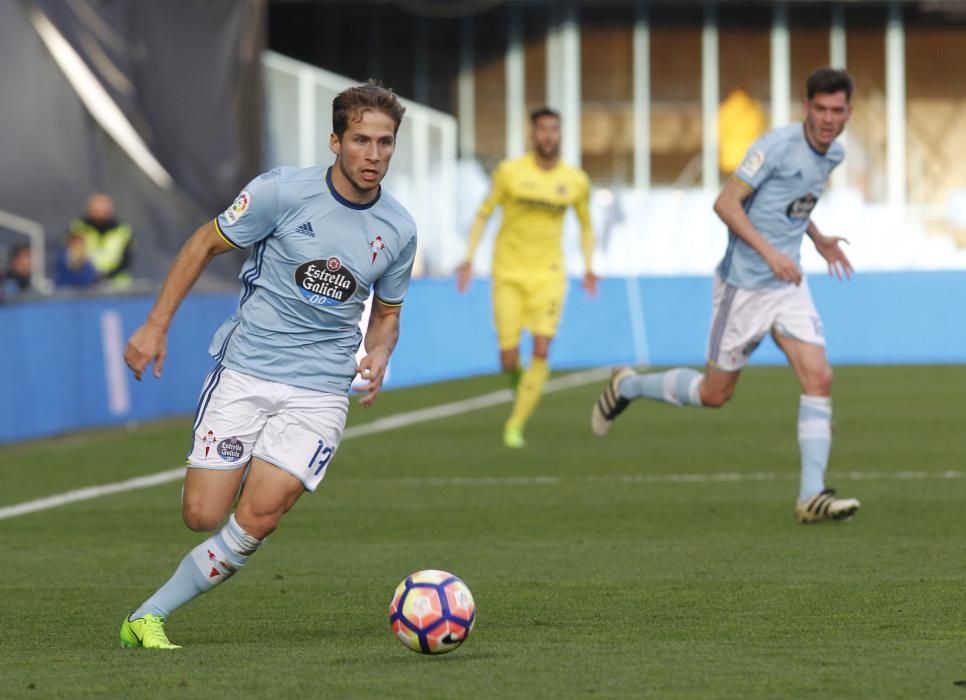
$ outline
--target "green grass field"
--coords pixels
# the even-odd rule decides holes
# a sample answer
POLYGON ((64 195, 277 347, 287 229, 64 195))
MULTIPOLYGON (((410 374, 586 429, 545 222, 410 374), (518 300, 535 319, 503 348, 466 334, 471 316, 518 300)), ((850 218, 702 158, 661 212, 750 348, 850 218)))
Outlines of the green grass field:
MULTIPOLYGON (((966 442, 963 438, 966 367, 855 368, 837 369, 834 448, 828 482, 864 504, 854 521, 805 527, 795 524, 792 509, 797 492, 796 385, 788 368, 749 369, 732 404, 717 413, 636 402, 604 441, 589 434, 588 418, 600 381, 546 396, 529 428, 526 450, 502 449, 498 435, 509 406, 494 407, 345 441, 318 493, 305 497, 240 575, 177 612, 167 625, 171 638, 186 647, 175 653, 121 650, 116 639, 120 620, 169 576, 183 555, 201 539, 180 524, 178 481, 0 521, 0 697, 453 697, 966 698, 966 607, 963 603, 966 565, 966 442), (476 630, 462 649, 433 659, 405 650, 390 634, 386 616, 391 592, 404 575, 421 568, 447 568, 467 581, 479 605, 476 630)), ((186 448, 188 419, 123 430, 100 431, 0 448, 0 507, 86 486, 113 482, 177 467, 186 448)), ((386 393, 371 412, 353 408, 349 425, 503 389, 502 378, 490 377, 386 393)))

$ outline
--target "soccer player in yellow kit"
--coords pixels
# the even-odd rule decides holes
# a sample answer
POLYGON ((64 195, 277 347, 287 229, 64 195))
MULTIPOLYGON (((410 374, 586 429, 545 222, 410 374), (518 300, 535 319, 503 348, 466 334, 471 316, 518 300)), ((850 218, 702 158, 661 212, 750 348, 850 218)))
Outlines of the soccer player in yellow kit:
POLYGON ((548 108, 541 108, 531 114, 533 150, 520 159, 502 161, 493 175, 491 193, 481 206, 471 230, 465 259, 457 270, 458 290, 464 293, 470 284, 472 259, 489 217, 497 206, 503 206, 503 221, 496 239, 492 270, 494 312, 499 344, 501 368, 515 379, 516 397, 512 412, 504 428, 504 443, 510 448, 524 447, 523 428, 538 403, 549 371, 547 361, 550 346, 560 319, 566 288, 566 278, 561 244, 564 214, 569 207, 574 207, 581 226, 580 240, 586 268, 582 286, 592 295, 596 294, 597 280, 592 267, 594 236, 589 214, 589 179, 584 170, 560 162, 560 114, 548 108), (533 336, 533 353, 529 367, 521 373, 519 355, 520 335, 525 327, 533 336))

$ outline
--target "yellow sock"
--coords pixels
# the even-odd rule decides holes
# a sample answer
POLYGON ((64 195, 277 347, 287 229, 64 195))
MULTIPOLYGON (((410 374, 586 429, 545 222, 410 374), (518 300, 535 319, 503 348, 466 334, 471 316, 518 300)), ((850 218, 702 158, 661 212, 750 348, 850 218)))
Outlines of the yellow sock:
POLYGON ((505 427, 522 429, 528 419, 535 409, 541 397, 543 386, 549 374, 549 370, 546 358, 533 357, 530 365, 523 373, 518 384, 513 410, 505 427))

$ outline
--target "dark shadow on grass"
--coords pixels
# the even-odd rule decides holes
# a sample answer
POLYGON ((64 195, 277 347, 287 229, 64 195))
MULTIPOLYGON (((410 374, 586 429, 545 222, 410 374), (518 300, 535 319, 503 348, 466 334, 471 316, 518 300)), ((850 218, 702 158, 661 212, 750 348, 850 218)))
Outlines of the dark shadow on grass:
MULTIPOLYGON (((418 663, 420 658, 424 659, 424 663, 432 663, 466 665, 484 661, 500 658, 500 655, 487 652, 467 654, 456 651, 446 654, 433 656, 411 652, 407 655, 401 655, 394 653, 390 655, 378 657, 379 662, 386 665, 396 665, 418 663)), ((370 665, 374 662, 373 656, 359 659, 353 658, 339 661, 345 665, 365 664, 370 665)))

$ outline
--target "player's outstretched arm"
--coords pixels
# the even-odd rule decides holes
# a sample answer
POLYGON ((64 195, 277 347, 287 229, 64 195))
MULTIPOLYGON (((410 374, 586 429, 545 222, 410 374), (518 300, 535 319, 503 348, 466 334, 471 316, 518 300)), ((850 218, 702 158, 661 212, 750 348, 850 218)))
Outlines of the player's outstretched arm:
POLYGON ((739 179, 733 177, 726 182, 714 205, 714 211, 729 228, 734 233, 757 252, 766 262, 777 279, 799 285, 802 277, 801 271, 793 261, 775 248, 755 229, 744 209, 743 203, 753 191, 739 179))
POLYGON ((216 255, 234 248, 218 234, 213 222, 209 222, 195 231, 178 253, 166 277, 156 300, 144 324, 136 330, 129 340, 124 355, 126 363, 139 381, 148 365, 154 361, 153 376, 160 378, 166 354, 166 335, 175 312, 210 260, 216 255))
POLYGON ((360 377, 369 383, 357 389, 363 393, 360 399, 360 404, 365 407, 371 406, 381 389, 390 357, 399 339, 401 306, 383 304, 377 299, 373 301, 365 339, 366 356, 361 360, 356 370, 360 377))
POLYGON ((839 242, 850 243, 844 237, 824 236, 810 219, 806 232, 812 240, 818 252, 828 263, 829 274, 840 280, 844 277, 850 280, 854 270, 848 258, 839 246, 839 242))
POLYGON ((473 257, 485 230, 486 223, 495 206, 492 194, 481 207, 470 231, 466 254, 462 263, 456 268, 457 284, 458 293, 462 294, 466 292, 471 284, 472 274, 472 263, 473 257))

